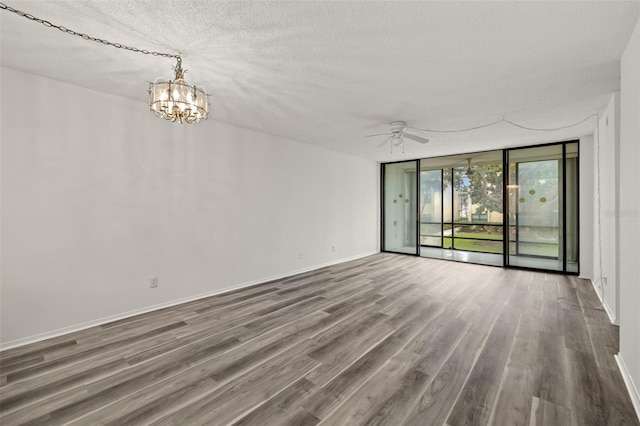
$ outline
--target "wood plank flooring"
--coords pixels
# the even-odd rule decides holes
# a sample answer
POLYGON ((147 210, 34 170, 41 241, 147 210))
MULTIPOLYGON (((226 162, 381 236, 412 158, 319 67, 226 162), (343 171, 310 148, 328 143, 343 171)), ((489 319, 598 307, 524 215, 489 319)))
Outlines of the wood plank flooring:
POLYGON ((610 324, 589 283, 578 278, 388 254, 377 255, 115 322, 0 353, 0 424, 5 425, 133 425, 445 425, 574 426, 639 425, 613 356, 618 350, 617 328, 610 324))

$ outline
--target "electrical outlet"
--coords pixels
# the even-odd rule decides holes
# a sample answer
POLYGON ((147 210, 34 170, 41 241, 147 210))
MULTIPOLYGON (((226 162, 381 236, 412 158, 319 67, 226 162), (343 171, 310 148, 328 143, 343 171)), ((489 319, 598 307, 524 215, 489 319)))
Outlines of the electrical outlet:
POLYGON ((158 277, 154 277, 149 280, 149 284, 150 288, 157 288, 158 286, 158 277))
POLYGON ((334 246, 332 246, 332 252, 335 252, 336 251, 336 247, 334 246))
POLYGON ((303 254, 304 253, 300 252, 298 254, 298 259, 301 260, 303 259, 303 254))

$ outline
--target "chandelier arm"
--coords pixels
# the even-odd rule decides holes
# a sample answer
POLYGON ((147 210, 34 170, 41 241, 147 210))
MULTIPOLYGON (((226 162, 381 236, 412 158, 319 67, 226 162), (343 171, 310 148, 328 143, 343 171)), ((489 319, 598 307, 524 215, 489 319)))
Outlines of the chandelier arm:
POLYGON ((28 13, 16 9, 0 2, 0 9, 8 11, 30 20, 41 24, 47 27, 58 29, 64 33, 79 37, 85 40, 111 46, 115 48, 127 50, 148 55, 171 58, 181 59, 179 54, 175 54, 148 50, 109 41, 105 39, 101 39, 77 32, 63 26, 54 24, 49 21, 38 18, 28 13))

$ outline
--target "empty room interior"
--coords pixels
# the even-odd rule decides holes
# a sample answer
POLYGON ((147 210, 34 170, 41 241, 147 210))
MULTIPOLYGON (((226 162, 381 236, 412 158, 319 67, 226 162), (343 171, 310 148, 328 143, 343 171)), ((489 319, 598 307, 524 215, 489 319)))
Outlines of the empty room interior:
POLYGON ((229 1, 11 0, 0 3, 1 222, 0 331, 0 425, 371 425, 640 426, 640 1, 229 1))

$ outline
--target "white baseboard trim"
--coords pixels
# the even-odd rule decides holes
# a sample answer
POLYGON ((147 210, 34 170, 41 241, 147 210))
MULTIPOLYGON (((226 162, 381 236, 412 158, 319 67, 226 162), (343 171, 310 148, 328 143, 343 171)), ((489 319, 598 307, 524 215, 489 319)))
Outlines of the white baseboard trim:
POLYGON ((616 318, 607 302, 605 301, 600 293, 600 292, 595 283, 592 279, 589 279, 598 297, 602 305, 602 306, 607 314, 611 323, 612 324, 617 325, 616 318))
POLYGON ((609 318, 611 323, 618 326, 617 321, 608 304, 605 302, 604 304, 603 302, 603 307, 609 318))
POLYGON ((222 294, 240 289, 257 285, 311 271, 377 254, 380 251, 374 251, 332 261, 317 265, 273 276, 263 278, 244 283, 227 288, 174 300, 98 319, 30 336, 23 338, 17 339, 0 344, 0 351, 6 350, 75 332, 96 326, 150 312, 156 310, 213 296, 222 294))
POLYGON ((614 355, 628 392, 635 410, 636 416, 640 422, 640 393, 638 390, 620 353, 614 355))

